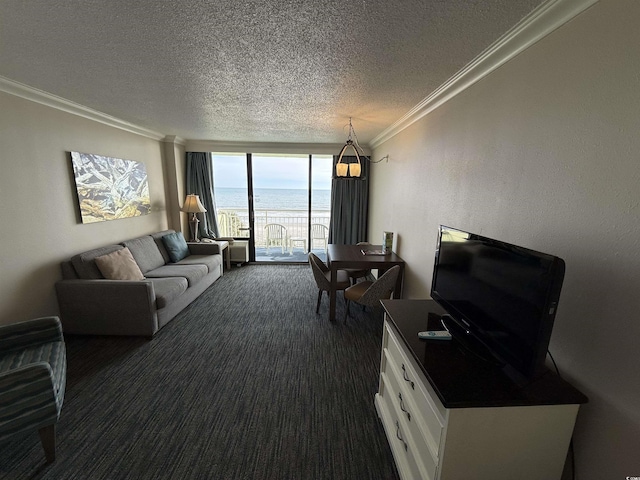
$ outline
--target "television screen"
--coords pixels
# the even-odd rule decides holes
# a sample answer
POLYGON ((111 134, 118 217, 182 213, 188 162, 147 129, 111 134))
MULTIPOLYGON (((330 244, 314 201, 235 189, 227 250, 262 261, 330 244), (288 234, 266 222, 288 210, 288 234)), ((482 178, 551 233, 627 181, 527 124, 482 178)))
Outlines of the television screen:
POLYGON ((484 345, 498 359, 505 364, 507 373, 515 369, 515 376, 529 379, 544 371, 544 363, 564 275, 564 261, 557 257, 445 226, 440 226, 431 290, 431 297, 442 305, 465 333, 484 345))

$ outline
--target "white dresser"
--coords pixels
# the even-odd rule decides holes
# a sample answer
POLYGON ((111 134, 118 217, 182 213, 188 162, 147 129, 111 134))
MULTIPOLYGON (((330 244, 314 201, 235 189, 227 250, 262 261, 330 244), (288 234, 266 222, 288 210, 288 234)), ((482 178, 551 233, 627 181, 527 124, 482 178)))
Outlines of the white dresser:
POLYGON ((588 400, 582 394, 550 372, 540 380, 525 388, 518 387, 493 366, 464 351, 455 341, 425 341, 417 338, 417 331, 427 330, 428 319, 435 321, 443 311, 433 301, 425 300, 384 300, 385 317, 379 386, 375 404, 394 456, 401 479, 458 480, 495 480, 560 479, 579 406, 588 400))

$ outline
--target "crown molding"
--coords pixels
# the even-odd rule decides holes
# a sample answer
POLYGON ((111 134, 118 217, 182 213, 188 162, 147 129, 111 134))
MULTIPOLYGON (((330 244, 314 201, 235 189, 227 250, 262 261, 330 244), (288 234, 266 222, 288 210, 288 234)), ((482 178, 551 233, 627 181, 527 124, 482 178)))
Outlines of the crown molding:
POLYGON ((175 144, 179 145, 184 146, 186 145, 186 141, 184 138, 173 135, 166 135, 162 140, 162 142, 167 143, 175 144))
POLYGON ((78 116, 112 127, 159 141, 165 138, 164 134, 141 127, 119 119, 76 103, 46 92, 10 79, 0 76, 0 91, 71 114, 78 116))
POLYGON ((551 0, 542 4, 506 33, 455 75, 396 122, 373 139, 369 144, 372 148, 376 148, 449 100, 462 92, 495 70, 599 1, 600 0, 551 0))

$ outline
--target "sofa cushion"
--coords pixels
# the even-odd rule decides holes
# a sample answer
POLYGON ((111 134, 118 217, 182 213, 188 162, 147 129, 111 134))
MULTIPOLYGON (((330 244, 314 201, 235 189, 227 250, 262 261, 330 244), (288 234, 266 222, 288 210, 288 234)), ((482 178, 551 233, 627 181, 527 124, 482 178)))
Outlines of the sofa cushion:
POLYGON ((161 238, 176 231, 169 229, 151 234, 151 236, 154 240, 156 244, 166 263, 172 262, 161 238))
POLYGON ((167 277, 183 277, 187 279, 189 287, 195 285, 207 275, 208 270, 206 265, 183 265, 169 264, 147 272, 145 274, 148 279, 167 277))
POLYGON ((144 276, 128 248, 124 248, 102 256, 96 257, 95 262, 97 266, 105 278, 113 280, 144 280, 144 276))
POLYGON ((185 258, 175 265, 192 265, 197 264, 206 265, 209 273, 216 271, 220 271, 222 263, 222 255, 214 254, 216 255, 190 255, 185 258))
POLYGON ((80 279, 103 279, 104 277, 95 263, 95 258, 122 249, 123 245, 110 245, 98 248, 73 256, 70 260, 77 274, 80 279))
POLYGON ((188 256, 190 252, 187 244, 182 233, 180 232, 176 232, 169 234, 162 237, 162 241, 167 251, 172 262, 178 262, 188 256))
POLYGON ((148 278, 153 284, 156 297, 156 308, 160 309, 164 308, 187 290, 188 286, 186 278, 182 277, 165 277, 163 278, 148 278))
POLYGON ((142 273, 146 275, 147 272, 165 264, 165 261, 154 240, 150 235, 140 237, 122 242, 122 245, 128 248, 131 252, 142 273))

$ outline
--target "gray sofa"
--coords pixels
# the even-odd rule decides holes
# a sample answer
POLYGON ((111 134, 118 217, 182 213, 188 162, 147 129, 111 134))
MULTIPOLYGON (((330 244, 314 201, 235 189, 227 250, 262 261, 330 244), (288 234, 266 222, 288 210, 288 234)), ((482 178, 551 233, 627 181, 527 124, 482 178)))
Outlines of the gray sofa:
POLYGON ((62 280, 56 283, 56 290, 64 333, 74 334, 103 335, 129 335, 152 336, 223 275, 223 263, 219 245, 215 243, 188 244, 189 255, 173 264, 161 238, 175 231, 167 230, 150 235, 136 238, 114 245, 109 245, 79 254, 62 263, 62 280), (105 278, 95 262, 96 258, 124 248, 128 248, 144 276, 144 280, 110 280, 105 278))

